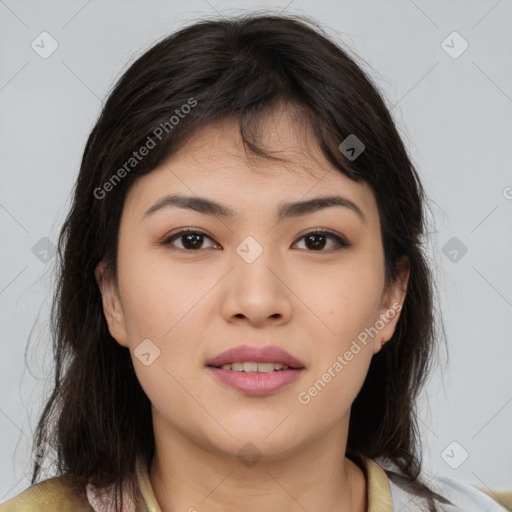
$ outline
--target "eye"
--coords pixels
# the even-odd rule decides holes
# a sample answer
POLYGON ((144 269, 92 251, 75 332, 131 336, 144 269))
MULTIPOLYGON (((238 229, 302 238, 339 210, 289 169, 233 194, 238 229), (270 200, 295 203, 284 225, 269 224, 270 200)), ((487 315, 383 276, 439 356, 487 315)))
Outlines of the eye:
POLYGON ((351 245, 342 237, 336 234, 326 231, 319 230, 315 230, 306 234, 299 239, 300 240, 304 239, 306 247, 316 252, 329 252, 327 251, 322 251, 326 245, 326 240, 330 239, 335 241, 339 248, 338 249, 334 248, 334 250, 339 250, 340 247, 343 248, 348 247, 351 245))
POLYGON ((182 246, 177 248, 179 249, 191 252, 199 250, 203 244, 202 242, 205 238, 211 240, 213 240, 204 233, 200 231, 190 230, 183 230, 173 235, 162 242, 163 245, 171 245, 177 239, 182 241, 182 246))

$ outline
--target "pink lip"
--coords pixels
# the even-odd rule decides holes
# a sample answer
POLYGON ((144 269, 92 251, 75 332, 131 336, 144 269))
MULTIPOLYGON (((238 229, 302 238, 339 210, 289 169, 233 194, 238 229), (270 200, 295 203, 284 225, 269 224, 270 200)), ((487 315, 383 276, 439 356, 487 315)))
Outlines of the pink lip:
POLYGON ((281 370, 267 373, 248 373, 231 370, 225 370, 213 367, 207 367, 221 382, 234 388, 241 392, 252 395, 265 395, 279 390, 295 381, 305 370, 306 368, 281 370))
POLYGON ((305 371, 304 363, 279 347, 275 346, 257 347, 242 345, 227 350, 206 362, 208 368, 221 382, 247 394, 256 395, 263 395, 271 393, 291 384, 305 371), (230 364, 236 362, 280 363, 291 368, 282 370, 265 373, 261 372, 253 372, 249 373, 232 370, 224 370, 219 367, 225 364, 230 364))
POLYGON ((292 368, 304 368, 304 364, 299 360, 280 347, 275 346, 253 347, 245 345, 241 345, 227 350, 219 354, 206 362, 206 366, 219 367, 225 364, 230 364, 234 362, 257 362, 266 363, 270 362, 279 363, 286 365, 292 368))

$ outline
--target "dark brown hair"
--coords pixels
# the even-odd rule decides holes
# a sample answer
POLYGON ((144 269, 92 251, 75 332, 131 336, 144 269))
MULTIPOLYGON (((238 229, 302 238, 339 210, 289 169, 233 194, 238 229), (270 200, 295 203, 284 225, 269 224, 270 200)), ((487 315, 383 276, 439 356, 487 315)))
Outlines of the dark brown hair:
MULTIPOLYGON (((380 217, 387 285, 394 281, 405 256, 410 266, 408 289, 396 330, 391 340, 373 358, 365 381, 352 406, 346 456, 382 458, 397 466, 387 474, 400 485, 427 499, 431 512, 436 510, 434 499, 445 501, 420 481, 421 453, 415 402, 432 365, 438 340, 433 281, 422 245, 426 227, 424 190, 380 92, 349 52, 333 40, 310 17, 252 14, 232 18, 202 20, 182 29, 155 44, 129 67, 113 88, 86 143, 70 211, 64 223, 58 241, 58 285, 54 297, 51 322, 56 369, 53 389, 36 428, 35 447, 47 442, 58 452, 57 470, 76 476, 76 481, 102 487, 113 484, 120 498, 122 481, 134 483, 134 462, 138 455, 149 465, 155 451, 150 404, 137 379, 129 351, 111 338, 102 309, 102 299, 93 273, 97 264, 105 260, 109 272, 116 277, 117 236, 125 197, 134 180, 155 168, 208 123, 238 115, 241 139, 254 156, 274 158, 255 142, 256 124, 280 104, 289 104, 311 130, 323 154, 341 172, 355 181, 368 183, 375 195, 380 217), (365 151, 354 160, 348 160, 338 147, 352 133, 365 144, 365 151), (144 158, 132 162, 133 153, 151 139, 155 144, 144 158)), ((40 467, 35 463, 31 483, 37 483, 40 467)))

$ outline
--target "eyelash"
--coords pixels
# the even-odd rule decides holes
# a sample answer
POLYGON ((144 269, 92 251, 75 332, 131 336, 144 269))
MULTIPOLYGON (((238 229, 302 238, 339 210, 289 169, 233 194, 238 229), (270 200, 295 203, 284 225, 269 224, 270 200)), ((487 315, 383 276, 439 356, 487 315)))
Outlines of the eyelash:
MULTIPOLYGON (((325 230, 315 229, 302 235, 298 240, 302 240, 302 239, 312 235, 325 235, 329 238, 334 239, 340 247, 336 249, 331 249, 315 251, 306 249, 307 252, 329 252, 338 251, 344 248, 349 248, 352 244, 348 243, 343 237, 332 232, 325 230)), ((184 236, 190 234, 201 235, 211 240, 216 243, 210 236, 203 232, 195 229, 186 229, 173 234, 162 241, 162 245, 169 247, 172 245, 171 242, 184 236)), ((196 249, 198 250, 175 248, 171 247, 171 250, 173 250, 192 253, 200 251, 204 249, 196 249)))

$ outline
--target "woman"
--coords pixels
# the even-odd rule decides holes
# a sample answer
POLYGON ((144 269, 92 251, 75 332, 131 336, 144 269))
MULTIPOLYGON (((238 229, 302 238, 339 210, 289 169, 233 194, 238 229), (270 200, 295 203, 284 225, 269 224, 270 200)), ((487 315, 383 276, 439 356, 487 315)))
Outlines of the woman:
POLYGON ((56 367, 55 388, 37 427, 36 448, 41 455, 32 475, 32 486, 0 508, 0 512, 46 510, 145 511, 314 510, 391 512, 401 510, 492 511, 505 510, 474 488, 447 478, 425 479, 422 472, 414 404, 432 363, 436 345, 432 279, 422 250, 424 191, 381 96, 360 67, 313 22, 295 17, 253 15, 219 21, 202 21, 174 33, 151 48, 126 71, 110 95, 86 145, 72 205, 59 239, 61 268, 53 313, 56 367), (59 476, 38 482, 45 451, 49 457, 54 449, 59 476))

